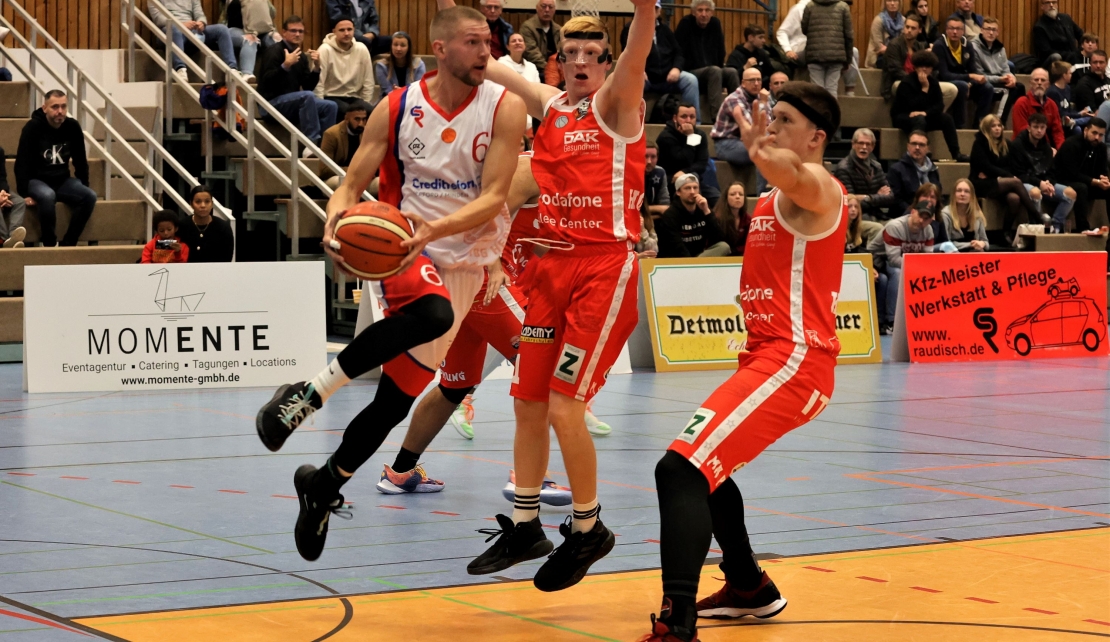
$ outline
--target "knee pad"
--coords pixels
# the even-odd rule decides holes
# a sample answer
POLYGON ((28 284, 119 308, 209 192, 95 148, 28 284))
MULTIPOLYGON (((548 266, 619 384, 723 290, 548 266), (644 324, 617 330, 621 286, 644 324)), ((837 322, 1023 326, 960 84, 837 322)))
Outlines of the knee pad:
POLYGON ((441 383, 438 387, 444 398, 453 404, 458 405, 465 399, 465 397, 473 392, 474 387, 462 388, 447 388, 441 383))

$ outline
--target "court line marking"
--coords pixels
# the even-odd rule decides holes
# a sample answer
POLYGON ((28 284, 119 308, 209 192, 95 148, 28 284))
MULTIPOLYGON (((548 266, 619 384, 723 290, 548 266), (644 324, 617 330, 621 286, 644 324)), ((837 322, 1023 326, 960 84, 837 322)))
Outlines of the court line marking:
POLYGON ((736 627, 771 627, 805 625, 842 624, 915 625, 956 626, 1013 629, 1073 634, 1100 637, 1110 637, 1110 634, 1088 631, 1028 626, 985 623, 937 621, 891 620, 807 620, 805 621, 763 621, 755 623, 734 622, 703 625, 698 629, 714 629, 736 627))

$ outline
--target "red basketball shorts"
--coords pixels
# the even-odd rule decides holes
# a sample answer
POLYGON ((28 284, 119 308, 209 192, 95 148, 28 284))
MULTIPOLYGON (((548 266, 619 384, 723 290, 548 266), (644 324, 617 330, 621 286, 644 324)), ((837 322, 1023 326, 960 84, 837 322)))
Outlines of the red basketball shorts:
MULTIPOLYGON (((515 360, 520 343, 520 337, 527 304, 522 292, 514 286, 501 287, 488 306, 482 304, 480 298, 475 301, 463 322, 441 368, 441 385, 446 388, 464 389, 479 385, 481 380, 488 345, 492 345, 506 359, 515 360)), ((484 288, 478 296, 483 296, 484 288)))
POLYGON ((744 466, 783 435, 813 419, 827 406, 833 390, 835 357, 826 352, 783 342, 762 346, 750 354, 741 354, 739 369, 705 401, 668 449, 683 455, 709 479, 711 489, 716 489, 731 474, 744 466))
POLYGON ((527 269, 533 271, 528 307, 511 394, 516 398, 547 403, 552 390, 584 402, 590 400, 604 384, 607 375, 637 323, 637 281, 639 269, 635 254, 621 246, 616 253, 612 247, 594 248, 587 246, 568 252, 553 250, 531 261, 527 269))

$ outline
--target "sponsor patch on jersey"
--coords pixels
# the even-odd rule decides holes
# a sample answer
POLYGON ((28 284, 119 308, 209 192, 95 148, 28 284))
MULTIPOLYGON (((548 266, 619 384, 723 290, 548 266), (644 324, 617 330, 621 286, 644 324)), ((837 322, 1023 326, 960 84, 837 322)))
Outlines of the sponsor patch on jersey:
POLYGON ((420 155, 425 148, 425 144, 418 138, 414 138, 408 146, 408 148, 412 154, 413 153, 415 157, 420 158, 420 155))
POLYGON ((410 111, 410 115, 418 126, 422 128, 422 119, 425 115, 421 106, 413 106, 410 111))
POLYGON ((555 128, 562 128, 566 126, 569 122, 569 118, 565 115, 561 115, 556 118, 555 123, 555 128))
POLYGON ((698 437, 704 429, 710 422, 716 414, 713 410, 705 408, 699 408, 695 413, 682 432, 678 435, 677 439, 693 445, 698 437))
POLYGON ((551 344, 554 342, 555 328, 549 327, 524 325, 519 340, 523 343, 546 344, 551 344))
POLYGON ((451 143, 455 140, 457 136, 457 132, 452 128, 448 127, 441 132, 441 140, 445 143, 451 143))
POLYGON ((564 342, 557 364, 556 369, 554 374, 556 378, 571 384, 576 384, 582 363, 587 351, 564 342))

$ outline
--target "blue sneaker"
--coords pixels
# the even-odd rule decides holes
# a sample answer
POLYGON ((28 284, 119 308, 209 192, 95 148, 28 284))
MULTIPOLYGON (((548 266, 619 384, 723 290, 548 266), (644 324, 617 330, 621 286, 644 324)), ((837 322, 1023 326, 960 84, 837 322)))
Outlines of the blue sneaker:
POLYGON ((379 482, 376 487, 382 493, 392 495, 410 493, 430 493, 441 492, 445 487, 444 482, 429 478, 422 466, 418 464, 415 468, 409 471, 400 473, 395 472, 389 465, 385 465, 379 482))
MULTIPOLYGON (((540 498, 540 502, 546 504, 554 506, 563 506, 570 505, 572 501, 571 488, 558 485, 552 480, 545 477, 541 487, 540 498)), ((503 489, 502 494, 509 502, 515 502, 515 471, 511 470, 509 481, 503 489)))

